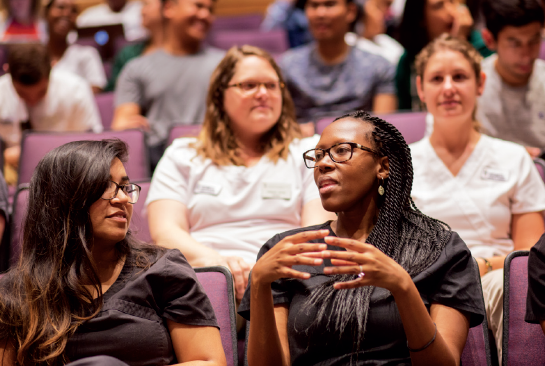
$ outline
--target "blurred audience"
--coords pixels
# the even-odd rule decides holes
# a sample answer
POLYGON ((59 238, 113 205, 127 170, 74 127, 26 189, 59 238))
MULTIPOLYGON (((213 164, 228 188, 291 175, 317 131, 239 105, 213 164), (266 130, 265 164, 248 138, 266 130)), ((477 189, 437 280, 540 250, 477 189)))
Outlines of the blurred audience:
POLYGON ((379 113, 386 113, 396 110, 394 79, 395 68, 384 58, 345 44, 344 38, 351 24, 355 21, 357 12, 356 4, 351 0, 307 0, 305 10, 315 42, 287 51, 280 60, 280 65, 288 87, 294 102, 299 123, 305 123, 304 134, 309 136, 313 131, 307 131, 308 122, 327 116, 339 115, 351 110, 364 109, 379 113))
POLYGON ((528 250, 534 245, 545 230, 542 212, 545 208, 545 186, 531 158, 521 145, 480 134, 475 117, 477 97, 483 93, 486 75, 481 71, 481 56, 467 41, 445 34, 431 43, 416 57, 417 87, 420 98, 434 118, 434 129, 430 136, 410 146, 414 168, 413 200, 422 212, 444 222, 460 235, 471 251, 479 266, 489 327, 493 331, 500 359, 502 346, 503 316, 503 266, 506 255, 515 250, 528 250))
POLYGON ((8 188, 4 176, 0 170, 0 272, 3 272, 8 269, 9 265, 10 247, 10 212, 11 212, 9 199, 8 188))
POLYGON ((275 29, 285 29, 287 33, 289 43, 292 48, 308 43, 312 40, 312 36, 309 30, 308 21, 304 11, 304 7, 307 0, 276 0, 267 7, 267 11, 264 19, 261 25, 261 30, 268 31, 275 29))
POLYGON ((363 7, 361 20, 355 26, 354 32, 350 32, 345 35, 345 39, 346 43, 373 54, 380 55, 396 66, 400 58, 404 51, 403 47, 394 39, 385 33, 387 26, 386 21, 393 0, 365 0, 363 7))
POLYGON ((483 12, 487 28, 482 31, 483 38, 489 48, 498 52, 482 61, 482 67, 487 76, 487 80, 483 94, 480 98, 477 113, 477 118, 488 135, 510 141, 517 142, 527 147, 532 156, 538 156, 545 147, 545 61, 538 59, 541 45, 541 34, 545 19, 543 10, 538 0, 489 0, 483 3, 483 12))
POLYGON ((20 153, 20 144, 23 130, 28 129, 39 131, 90 131, 98 132, 102 131, 102 126, 91 88, 87 82, 76 75, 56 69, 51 71, 51 64, 49 54, 46 46, 39 44, 19 44, 10 47, 8 55, 8 73, 0 77, 0 136, 6 144, 4 155, 7 167, 5 177, 9 184, 15 184, 14 175, 20 153))
POLYGON ((148 131, 148 144, 150 148, 150 161, 153 169, 163 153, 169 130, 173 124, 199 124, 203 122, 206 106, 206 95, 211 74, 223 56, 225 52, 202 45, 213 21, 213 12, 214 0, 163 0, 163 14, 165 21, 165 44, 163 48, 133 60, 124 68, 117 82, 115 92, 115 102, 116 106, 112 129, 142 128, 148 131))
POLYGON ((1 42, 17 42, 40 41, 44 41, 46 37, 45 23, 40 18, 41 0, 2 0, 3 11, 2 18, 0 22, 0 38, 1 42))
POLYGON ((106 86, 106 77, 101 58, 95 47, 75 44, 69 45, 67 39, 69 32, 75 29, 75 22, 77 15, 77 10, 73 0, 49 0, 45 6, 45 14, 48 25, 49 35, 48 47, 52 63, 55 69, 71 72, 79 76, 88 81, 92 88, 94 93, 100 92, 106 86))
POLYGON ((117 24, 122 24, 124 29, 125 38, 129 41, 134 41, 146 37, 146 30, 142 27, 141 14, 142 3, 137 0, 132 1, 124 0, 109 0, 86 9, 77 17, 77 24, 78 28, 117 24))
POLYGON ((163 43, 163 36, 162 5, 161 0, 143 0, 141 13, 142 17, 142 26, 148 30, 149 34, 149 38, 144 41, 129 45, 123 48, 115 57, 111 76, 105 89, 107 91, 113 91, 118 77, 125 65, 131 60, 139 56, 148 54, 162 47, 163 43))
POLYGON ((406 50, 398 62, 396 77, 396 84, 399 110, 421 110, 422 106, 416 88, 416 76, 414 66, 414 60, 416 56, 428 43, 444 33, 467 40, 485 57, 492 53, 486 46, 479 32, 473 28, 474 22, 469 9, 458 0, 407 0, 400 28, 400 42, 406 50))
POLYGON ((278 232, 321 223, 334 216, 325 212, 320 202, 318 190, 313 181, 313 172, 305 167, 302 157, 303 152, 316 146, 318 136, 302 140, 299 127, 295 120, 294 108, 279 68, 268 53, 252 46, 232 47, 212 75, 203 127, 198 138, 179 138, 167 149, 154 174, 147 200, 150 232, 155 243, 167 247, 180 249, 192 266, 224 265, 231 269, 234 276, 237 298, 241 299, 247 285, 249 272, 263 243, 278 232))

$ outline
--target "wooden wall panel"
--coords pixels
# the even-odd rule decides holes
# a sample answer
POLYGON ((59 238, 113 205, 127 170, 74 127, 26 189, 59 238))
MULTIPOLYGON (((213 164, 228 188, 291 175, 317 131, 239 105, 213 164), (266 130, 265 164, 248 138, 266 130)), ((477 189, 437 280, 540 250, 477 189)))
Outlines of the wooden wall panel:
MULTIPOLYGON (((217 16, 228 15, 248 14, 255 13, 264 13, 268 4, 269 4, 274 0, 217 0, 216 9, 217 16)), ((80 11, 81 11, 88 7, 104 1, 105 0, 75 0, 76 3, 80 11)))

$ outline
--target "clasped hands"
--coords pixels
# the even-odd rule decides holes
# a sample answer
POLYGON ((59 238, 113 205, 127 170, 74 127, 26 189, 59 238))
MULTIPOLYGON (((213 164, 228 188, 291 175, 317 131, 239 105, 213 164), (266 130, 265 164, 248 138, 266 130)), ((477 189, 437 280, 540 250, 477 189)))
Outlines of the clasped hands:
POLYGON ((406 288, 408 281, 412 282, 410 276, 399 264, 372 245, 355 240, 328 236, 329 230, 318 230, 299 233, 285 238, 279 242, 257 261, 252 272, 252 285, 269 284, 280 278, 310 279, 310 274, 292 269, 293 266, 301 265, 318 266, 322 264, 324 259, 330 258, 333 266, 324 268, 324 274, 330 275, 343 274, 359 274, 363 272, 363 276, 347 282, 339 282, 334 284, 334 289, 347 289, 365 286, 375 286, 385 288, 394 294, 406 288), (328 245, 344 248, 346 251, 327 250, 327 245, 322 243, 308 243, 308 241, 323 238, 328 245))

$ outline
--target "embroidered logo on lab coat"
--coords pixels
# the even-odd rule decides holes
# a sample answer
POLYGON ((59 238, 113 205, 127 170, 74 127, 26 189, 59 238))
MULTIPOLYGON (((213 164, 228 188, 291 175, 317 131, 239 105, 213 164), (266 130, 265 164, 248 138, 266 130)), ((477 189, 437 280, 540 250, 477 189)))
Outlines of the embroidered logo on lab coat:
POLYGON ((222 188, 221 184, 199 181, 201 182, 198 182, 194 190, 195 195, 196 194, 207 194, 215 196, 217 196, 220 192, 222 188))
POLYGON ((509 172, 505 170, 495 168, 491 168, 488 167, 484 168, 481 175, 481 179, 485 180, 502 181, 507 181, 509 177, 509 172))

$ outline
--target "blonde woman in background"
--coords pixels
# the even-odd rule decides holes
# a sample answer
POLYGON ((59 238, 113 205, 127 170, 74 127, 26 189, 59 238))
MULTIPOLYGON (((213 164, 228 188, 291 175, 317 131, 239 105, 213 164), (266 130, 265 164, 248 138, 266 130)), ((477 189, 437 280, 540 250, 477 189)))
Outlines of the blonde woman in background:
POLYGON ((179 249, 193 266, 225 265, 234 275, 237 299, 241 298, 247 285, 249 273, 263 244, 276 233, 304 226, 322 223, 331 217, 322 207, 311 171, 306 168, 301 157, 304 152, 316 146, 318 136, 302 139, 300 130, 295 120, 294 106, 278 67, 269 54, 255 46, 231 47, 212 75, 207 100, 207 109, 202 131, 198 138, 179 138, 167 149, 154 174, 147 201, 149 223, 152 239, 159 245, 179 249))
POLYGON ((481 134, 475 117, 477 98, 483 91, 485 78, 480 66, 481 56, 468 42, 446 34, 427 45, 416 58, 417 86, 419 97, 434 118, 434 126, 432 134, 411 146, 414 168, 413 199, 422 212, 445 222, 460 235, 470 249, 479 266, 489 326, 494 333, 501 361, 503 305, 503 266, 506 255, 515 250, 529 250, 537 241, 544 230, 542 212, 545 208, 545 187, 529 155, 522 146, 481 134))

